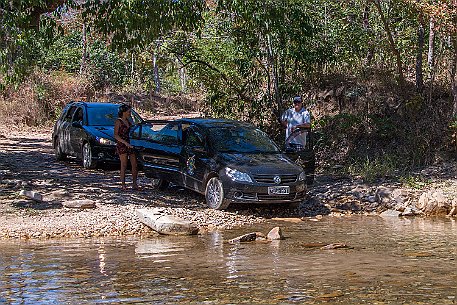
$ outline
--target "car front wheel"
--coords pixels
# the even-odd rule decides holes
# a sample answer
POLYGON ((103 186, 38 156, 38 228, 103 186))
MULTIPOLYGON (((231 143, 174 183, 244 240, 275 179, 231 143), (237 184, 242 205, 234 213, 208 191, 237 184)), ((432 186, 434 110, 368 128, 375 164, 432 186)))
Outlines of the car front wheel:
POLYGON ((219 178, 215 177, 214 177, 210 179, 209 180, 206 186, 205 196, 206 200, 208 206, 213 209, 220 210, 226 209, 229 205, 229 201, 225 199, 224 198, 224 192, 222 183, 219 178))
POLYGON ((159 179, 157 178, 152 180, 152 183, 154 187, 160 190, 164 190, 168 188, 170 183, 169 181, 163 179, 159 179))
POLYGON ((82 150, 82 159, 83 167, 87 169, 91 169, 95 168, 97 164, 96 163, 92 158, 92 149, 89 143, 84 143, 82 150))

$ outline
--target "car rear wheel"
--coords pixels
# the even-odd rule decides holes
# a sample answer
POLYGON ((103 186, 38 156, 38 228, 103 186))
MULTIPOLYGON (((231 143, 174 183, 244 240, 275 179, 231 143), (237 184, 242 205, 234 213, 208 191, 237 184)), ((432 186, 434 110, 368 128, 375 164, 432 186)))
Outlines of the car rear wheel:
POLYGON ((56 160, 60 161, 65 160, 67 156, 62 151, 60 143, 58 138, 56 138, 54 143, 54 147, 55 155, 56 160))
POLYGON ((82 149, 82 161, 83 167, 87 169, 91 169, 95 168, 97 164, 96 163, 92 158, 92 149, 89 143, 85 142, 82 149))
POLYGON ((210 179, 209 180, 206 186, 205 196, 206 200, 208 206, 213 209, 220 210, 226 209, 229 205, 229 201, 225 199, 224 198, 224 192, 222 183, 219 178, 215 177, 214 177, 210 179))

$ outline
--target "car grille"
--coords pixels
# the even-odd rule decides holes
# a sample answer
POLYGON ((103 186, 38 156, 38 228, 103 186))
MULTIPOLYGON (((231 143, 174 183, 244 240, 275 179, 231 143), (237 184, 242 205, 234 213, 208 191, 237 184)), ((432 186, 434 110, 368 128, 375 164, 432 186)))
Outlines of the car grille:
POLYGON ((255 175, 253 176, 256 182, 261 183, 272 184, 276 184, 274 181, 274 177, 278 176, 282 179, 281 180, 280 184, 284 184, 296 182, 297 180, 297 175, 293 175, 290 174, 286 175, 255 175))
POLYGON ((270 200, 268 201, 283 200, 294 200, 296 195, 295 193, 290 193, 292 194, 282 195, 275 195, 261 194, 257 194, 257 197, 259 201, 263 201, 270 200))

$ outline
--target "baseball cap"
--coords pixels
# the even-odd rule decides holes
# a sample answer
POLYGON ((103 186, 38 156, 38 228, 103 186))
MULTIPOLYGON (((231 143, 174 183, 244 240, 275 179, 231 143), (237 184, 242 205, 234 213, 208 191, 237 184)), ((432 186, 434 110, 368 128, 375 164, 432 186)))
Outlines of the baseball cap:
POLYGON ((293 102, 294 104, 301 103, 302 103, 302 98, 299 96, 297 96, 293 98, 293 102))

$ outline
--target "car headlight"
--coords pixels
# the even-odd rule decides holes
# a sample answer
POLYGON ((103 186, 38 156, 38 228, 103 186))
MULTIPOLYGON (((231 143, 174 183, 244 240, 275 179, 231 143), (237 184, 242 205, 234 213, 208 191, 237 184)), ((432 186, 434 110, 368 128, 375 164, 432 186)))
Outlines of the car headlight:
POLYGON ((305 181, 306 179, 306 174, 303 170, 303 172, 301 172, 298 178, 299 181, 305 181))
POLYGON ((96 137, 96 139, 100 144, 105 145, 115 145, 117 144, 113 141, 102 137, 96 137))
POLYGON ((234 181, 241 182, 247 182, 252 183, 252 180, 250 176, 246 173, 227 167, 225 170, 226 175, 231 179, 234 181))

